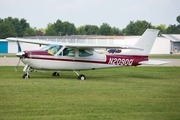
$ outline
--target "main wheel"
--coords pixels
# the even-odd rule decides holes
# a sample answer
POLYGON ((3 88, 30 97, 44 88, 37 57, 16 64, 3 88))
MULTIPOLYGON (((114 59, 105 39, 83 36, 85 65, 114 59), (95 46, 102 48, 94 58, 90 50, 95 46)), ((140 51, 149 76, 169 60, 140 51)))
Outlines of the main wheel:
POLYGON ((87 78, 85 76, 81 74, 81 75, 78 76, 78 79, 81 80, 85 80, 87 78))
POLYGON ((53 72, 52 76, 59 76, 59 73, 57 72, 53 72))
POLYGON ((31 76, 27 75, 27 73, 23 75, 22 78, 27 79, 31 78, 29 77, 31 76))

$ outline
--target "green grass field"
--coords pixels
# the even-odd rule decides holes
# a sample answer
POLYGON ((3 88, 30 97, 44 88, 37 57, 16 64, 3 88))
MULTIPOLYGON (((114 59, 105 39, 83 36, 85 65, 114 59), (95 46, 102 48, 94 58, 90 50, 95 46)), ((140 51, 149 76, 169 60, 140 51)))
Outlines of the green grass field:
POLYGON ((72 72, 62 72, 60 77, 51 77, 52 72, 42 73, 30 73, 31 79, 26 80, 21 78, 23 74, 21 66, 18 72, 14 72, 14 67, 4 67, 0 66, 0 119, 19 120, 95 120, 135 120, 180 120, 180 67, 130 67, 107 69, 88 71, 81 71, 80 73, 86 74, 87 80, 83 81, 78 80, 76 75, 72 72))

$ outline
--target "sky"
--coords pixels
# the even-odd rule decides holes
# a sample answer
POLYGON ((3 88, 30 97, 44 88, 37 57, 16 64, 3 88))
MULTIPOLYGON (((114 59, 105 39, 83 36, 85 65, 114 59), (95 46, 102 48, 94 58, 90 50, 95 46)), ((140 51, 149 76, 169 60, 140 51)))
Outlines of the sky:
POLYGON ((31 27, 42 28, 46 28, 49 23, 55 23, 58 19, 62 21, 67 21, 74 24, 77 28, 78 27, 89 24, 91 25, 95 25, 99 27, 104 23, 108 23, 112 27, 116 27, 122 29, 126 27, 131 21, 144 20, 151 23, 152 25, 157 26, 161 24, 165 24, 167 28, 169 24, 177 24, 176 17, 180 15, 180 0, 0 0, 0 18, 2 19, 10 17, 21 19, 23 18, 29 23, 31 27))

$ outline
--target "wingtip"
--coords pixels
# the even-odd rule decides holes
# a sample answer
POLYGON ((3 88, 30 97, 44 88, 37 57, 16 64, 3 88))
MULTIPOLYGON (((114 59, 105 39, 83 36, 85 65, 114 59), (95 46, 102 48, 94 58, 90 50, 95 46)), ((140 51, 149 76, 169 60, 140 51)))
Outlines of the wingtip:
POLYGON ((11 41, 18 41, 18 39, 16 38, 8 37, 10 38, 6 38, 6 40, 11 41))

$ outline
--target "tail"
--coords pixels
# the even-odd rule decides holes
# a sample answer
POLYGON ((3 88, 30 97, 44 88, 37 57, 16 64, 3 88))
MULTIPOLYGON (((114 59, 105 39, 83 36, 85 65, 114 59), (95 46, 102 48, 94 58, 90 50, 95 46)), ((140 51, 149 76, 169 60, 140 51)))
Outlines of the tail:
POLYGON ((143 55, 147 56, 149 55, 154 43, 157 36, 159 32, 159 30, 155 29, 147 29, 140 38, 135 44, 134 46, 144 49, 142 50, 131 50, 128 52, 129 54, 138 55, 143 55))
MULTIPOLYGON (((130 49, 129 54, 134 55, 138 55, 147 56, 145 57, 149 56, 150 52, 152 48, 156 38, 159 32, 159 30, 155 29, 147 29, 140 38, 135 45, 135 46, 144 49, 142 50, 131 50, 130 49)), ((151 60, 145 59, 137 63, 140 65, 159 65, 168 63, 168 61, 163 61, 151 60)))

